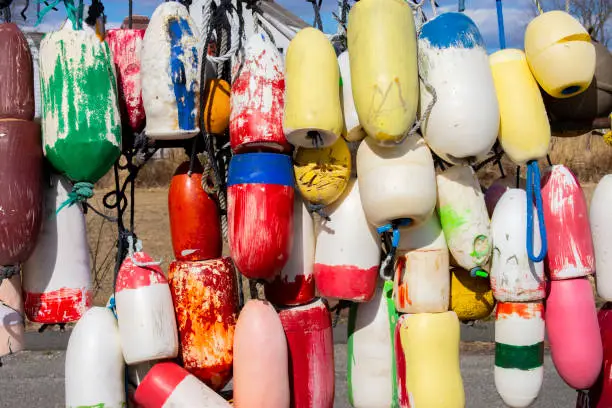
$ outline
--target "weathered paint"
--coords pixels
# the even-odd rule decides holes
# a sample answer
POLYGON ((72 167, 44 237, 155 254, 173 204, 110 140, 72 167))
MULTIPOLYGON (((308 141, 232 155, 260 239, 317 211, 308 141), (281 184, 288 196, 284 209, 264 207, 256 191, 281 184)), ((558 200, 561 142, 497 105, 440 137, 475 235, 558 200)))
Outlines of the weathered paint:
POLYGON ((359 141, 366 137, 367 135, 360 123, 358 115, 356 110, 352 92, 352 87, 349 55, 348 50, 341 53, 338 57, 338 64, 340 69, 341 81, 343 117, 344 117, 344 129, 343 136, 348 142, 359 141))
POLYGON ((214 199, 205 192, 202 186, 203 170, 198 161, 194 162, 193 171, 189 176, 190 163, 186 161, 179 166, 172 177, 168 194, 168 210, 173 249, 175 258, 180 261, 196 261, 219 258, 222 253, 222 243, 220 219, 217 204, 214 199))
POLYGON ((238 314, 238 292, 234 268, 230 257, 221 259, 196 262, 184 261, 175 261, 170 264, 168 275, 178 326, 183 367, 214 390, 219 391, 230 381, 232 372, 234 331, 238 314))
POLYGON ((334 352, 331 319, 330 313, 325 303, 320 300, 316 300, 306 305, 293 307, 279 310, 279 316, 288 342, 291 397, 290 408, 332 408, 334 403, 334 352))
POLYGON ((495 306, 495 301, 488 279, 473 278, 468 271, 458 268, 453 268, 451 272, 451 285, 450 310, 454 311, 462 322, 478 320, 483 319, 489 316, 495 306))
POLYGON ((541 188, 545 223, 547 232, 548 250, 546 257, 546 263, 551 279, 566 279, 586 276, 595 273, 595 261, 593 244, 589 222, 587 204, 584 194, 576 177, 565 165, 555 165, 542 177, 541 188))
POLYGON ((19 276, 13 276, 12 278, 3 280, 0 284, 0 358, 7 355, 18 352, 23 350, 25 346, 25 340, 24 336, 25 332, 24 319, 24 311, 21 287, 21 280, 19 276))
POLYGON ((589 212, 589 218, 594 247, 596 267, 596 275, 597 295, 607 301, 612 301, 612 251, 610 251, 610 244, 612 241, 612 211, 610 211, 610 204, 612 201, 612 173, 601 178, 594 191, 591 200, 589 212))
POLYGON ((241 49, 232 67, 232 74, 234 78, 232 84, 230 126, 230 142, 233 151, 237 153, 259 148, 268 148, 275 151, 288 152, 291 147, 287 141, 283 129, 283 123, 285 88, 284 67, 282 56, 277 49, 263 33, 256 33, 251 36, 243 49, 241 49))
POLYGON ((604 408, 612 406, 612 349, 611 345, 612 337, 612 304, 606 303, 601 308, 598 313, 598 320, 604 353, 603 356, 603 367, 595 384, 590 389, 587 395, 588 399, 584 402, 580 400, 581 392, 579 395, 576 408, 604 408))
POLYGON ((409 315, 408 314, 399 315, 395 328, 393 336, 394 336, 393 345, 396 364, 397 381, 396 384, 398 391, 398 398, 399 408, 411 408, 414 401, 411 402, 411 398, 408 393, 406 382, 407 367, 406 366, 406 358, 401 340, 400 329, 409 315))
POLYGON ((2 23, 0 27, 0 54, 3 58, 0 62, 0 98, 0 119, 10 118, 26 120, 33 120, 35 109, 32 55, 25 37, 16 24, 12 23, 2 23))

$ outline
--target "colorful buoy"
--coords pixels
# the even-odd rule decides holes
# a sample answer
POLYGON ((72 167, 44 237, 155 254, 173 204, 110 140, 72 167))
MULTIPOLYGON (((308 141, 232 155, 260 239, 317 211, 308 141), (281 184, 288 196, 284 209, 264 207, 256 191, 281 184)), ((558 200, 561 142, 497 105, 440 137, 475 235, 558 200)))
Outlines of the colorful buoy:
POLYGON ((24 312, 20 275, 16 275, 11 278, 0 281, 0 358, 4 356, 22 351, 25 347, 25 335, 24 312))
POLYGON ((603 348, 603 368, 596 383, 592 386, 588 393, 579 393, 576 408, 604 408, 612 405, 612 349, 610 346, 612 339, 612 304, 606 302, 600 309, 598 313, 598 320, 603 348), (586 397, 586 401, 581 401, 581 397, 586 397))
MULTIPOLYGON (((203 119, 205 129, 207 133, 218 135, 223 134, 229 126, 230 120, 230 97, 231 93, 230 84, 226 81, 222 79, 213 78, 207 79, 204 91, 204 97, 206 101, 204 106, 203 119)), ((210 62, 206 61, 207 65, 210 62)))
POLYGON ((610 251, 610 244, 612 241, 612 211, 610 211, 610 204, 612 201, 612 175, 607 175, 600 179, 595 189, 591 200, 589 218, 594 248, 597 292, 600 297, 607 301, 612 301, 612 251, 610 251))
POLYGON ((351 77, 349 56, 348 51, 345 51, 338 56, 338 64, 340 69, 342 94, 342 103, 344 122, 344 131, 343 135, 346 140, 350 142, 360 141, 367 136, 359 121, 359 118, 355 107, 355 103, 353 98, 351 77))
POLYGON ((0 24, 0 53, 3 57, 0 63, 0 97, 0 120, 9 118, 25 120, 30 120, 34 119, 35 106, 34 95, 33 64, 31 52, 25 37, 16 24, 12 23, 0 24))
POLYGON ((495 301, 488 279, 475 279, 471 276, 470 272, 460 268, 453 268, 451 271, 451 283, 450 310, 454 311, 462 322, 476 321, 488 317, 494 309, 495 301))

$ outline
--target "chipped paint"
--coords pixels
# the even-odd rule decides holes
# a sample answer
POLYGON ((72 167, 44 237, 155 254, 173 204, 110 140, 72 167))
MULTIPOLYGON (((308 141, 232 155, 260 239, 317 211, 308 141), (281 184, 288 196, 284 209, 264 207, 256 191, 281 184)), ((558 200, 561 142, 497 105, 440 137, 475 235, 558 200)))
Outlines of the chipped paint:
POLYGON ((81 317, 92 305, 93 295, 92 291, 85 287, 78 289, 66 287, 61 289, 42 293, 25 292, 25 312, 29 320, 39 323, 46 324, 51 324, 73 322, 78 321, 81 317))
POLYGON ((522 303, 498 302, 496 310, 496 319, 501 319, 508 318, 514 314, 523 319, 539 318, 543 320, 544 310, 543 303, 538 302, 534 303, 522 303))
MULTIPOLYGON (((153 265, 144 267, 136 266, 131 257, 126 257, 116 278, 115 291, 118 292, 125 290, 133 290, 144 287, 160 284, 167 284, 167 280, 161 269, 158 265, 153 265)), ((133 259, 139 263, 147 263, 155 261, 150 256, 143 252, 134 252, 133 259)))
POLYGON ((26 120, 33 120, 35 111, 33 69, 32 56, 26 39, 16 24, 3 22, 0 26, 0 54, 2 58, 0 62, 0 86, 2 90, 0 94, 0 119, 11 118, 26 120))

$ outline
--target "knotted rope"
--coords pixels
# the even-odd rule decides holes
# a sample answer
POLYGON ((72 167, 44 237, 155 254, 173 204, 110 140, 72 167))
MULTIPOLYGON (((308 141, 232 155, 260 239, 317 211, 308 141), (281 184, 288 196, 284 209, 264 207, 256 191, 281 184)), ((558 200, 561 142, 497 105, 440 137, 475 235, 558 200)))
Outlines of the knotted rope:
POLYGON ((61 1, 64 5, 66 10, 67 17, 71 22, 74 30, 82 30, 84 5, 83 0, 79 0, 78 6, 75 5, 73 0, 54 0, 49 4, 45 3, 46 7, 41 11, 35 26, 38 26, 42 21, 44 17, 47 13, 53 9, 56 9, 56 7, 61 1))
POLYGON ((526 204, 527 218, 527 240, 526 244, 528 256, 532 262, 541 262, 545 257, 547 250, 547 238, 544 220, 543 208, 540 181, 540 173, 537 160, 532 160, 527 163, 527 173, 526 192, 527 200, 526 204), (533 209, 532 209, 534 198, 538 217, 539 229, 541 241, 541 247, 540 254, 536 256, 534 252, 533 233, 534 235, 533 218, 533 209))
POLYGON ((20 267, 19 263, 14 265, 3 265, 5 266, 0 265, 0 285, 4 279, 9 279, 20 274, 20 267))
POLYGON ((70 207, 75 204, 84 202, 94 196, 93 190, 94 186, 93 183, 87 182, 78 182, 73 185, 72 191, 68 195, 68 199, 62 203, 56 212, 56 216, 64 207, 70 207))
POLYGON ((313 204, 309 202, 306 202, 306 206, 307 210, 310 214, 316 213, 317 214, 323 219, 327 221, 331 221, 331 219, 328 214, 324 211, 325 205, 321 204, 313 204))
POLYGON ((213 0, 208 0, 203 7, 203 33, 207 33, 205 46, 203 55, 210 61, 216 64, 220 64, 229 60, 237 52, 240 47, 240 19, 237 10, 229 0, 222 0, 219 6, 213 12, 213 0), (211 39, 212 32, 214 24, 211 23, 219 19, 221 13, 225 15, 230 25, 230 45, 229 49, 218 56, 209 55, 206 51, 211 39))
POLYGON ((162 260, 158 261, 142 262, 136 260, 134 256, 136 252, 142 252, 142 241, 138 239, 135 242, 133 233, 127 236, 128 248, 128 256, 134 265, 141 267, 158 266, 162 263, 162 260))

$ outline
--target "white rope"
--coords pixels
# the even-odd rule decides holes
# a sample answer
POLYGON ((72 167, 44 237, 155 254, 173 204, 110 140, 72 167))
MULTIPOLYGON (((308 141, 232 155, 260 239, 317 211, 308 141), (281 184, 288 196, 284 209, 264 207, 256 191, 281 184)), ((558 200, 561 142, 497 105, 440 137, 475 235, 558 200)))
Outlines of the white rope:
POLYGON ((417 38, 421 31, 423 25, 426 20, 425 14, 423 10, 424 0, 413 0, 407 2, 413 11, 415 19, 416 30, 417 38))
POLYGON ((138 240, 134 244, 134 239, 132 235, 127 236, 128 246, 128 257, 130 258, 134 265, 141 267, 154 266, 159 266, 163 261, 141 262, 138 261, 134 258, 135 252, 142 252, 142 241, 138 240))
POLYGON ((431 0, 431 6, 434 18, 435 17, 437 16, 437 10, 435 2, 435 0, 431 0))
MULTIPOLYGON (((229 50, 225 53, 217 57, 206 54, 206 58, 210 61, 216 64, 219 64, 229 60, 238 50, 240 43, 240 24, 238 15, 235 9, 232 7, 231 11, 226 11, 227 17, 231 28, 230 30, 231 42, 229 50)), ((212 0, 208 0, 206 4, 203 7, 203 31, 204 42, 206 39, 207 34, 209 31, 212 18, 212 0)))

